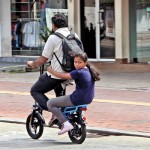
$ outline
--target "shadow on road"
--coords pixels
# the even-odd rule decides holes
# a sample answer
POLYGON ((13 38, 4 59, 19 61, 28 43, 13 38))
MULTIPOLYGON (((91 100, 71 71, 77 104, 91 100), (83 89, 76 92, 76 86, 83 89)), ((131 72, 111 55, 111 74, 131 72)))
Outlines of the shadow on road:
POLYGON ((95 130, 91 129, 93 130, 87 130, 87 134, 88 132, 87 137, 88 138, 98 138, 106 136, 128 136, 141 137, 150 138, 150 137, 143 135, 138 135, 130 133, 121 133, 117 132, 105 131, 95 130))

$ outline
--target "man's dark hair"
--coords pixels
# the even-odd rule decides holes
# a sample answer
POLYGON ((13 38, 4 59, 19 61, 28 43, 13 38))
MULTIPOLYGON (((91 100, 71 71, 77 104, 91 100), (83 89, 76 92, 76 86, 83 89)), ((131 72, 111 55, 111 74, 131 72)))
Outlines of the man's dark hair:
POLYGON ((60 13, 58 13, 54 15, 51 20, 52 20, 52 22, 57 28, 68 27, 67 18, 64 14, 60 13))

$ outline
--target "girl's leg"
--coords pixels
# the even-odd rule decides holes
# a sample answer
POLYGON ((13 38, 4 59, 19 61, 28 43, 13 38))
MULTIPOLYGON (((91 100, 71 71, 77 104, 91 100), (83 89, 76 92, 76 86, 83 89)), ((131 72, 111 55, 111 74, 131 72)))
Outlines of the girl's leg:
POLYGON ((47 105, 49 111, 53 113, 60 122, 61 123, 63 124, 66 120, 63 114, 59 108, 60 107, 62 107, 73 106, 73 105, 70 99, 70 95, 64 95, 66 96, 62 96, 48 100, 47 105))

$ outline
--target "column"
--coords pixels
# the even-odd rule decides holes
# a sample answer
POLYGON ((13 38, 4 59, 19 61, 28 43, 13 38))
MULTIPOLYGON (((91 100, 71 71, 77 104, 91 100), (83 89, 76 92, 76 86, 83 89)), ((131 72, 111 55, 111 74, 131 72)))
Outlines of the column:
POLYGON ((76 10, 74 13, 74 23, 75 27, 74 25, 74 31, 79 35, 77 36, 81 37, 81 31, 80 27, 81 21, 80 16, 81 18, 80 13, 80 0, 75 0, 74 3, 74 10, 76 10))
POLYGON ((81 37, 80 24, 81 24, 80 19, 80 0, 74 0, 76 1, 72 0, 68 0, 68 19, 69 29, 71 28, 77 33, 79 37, 81 37))
POLYGON ((116 62, 121 63, 128 63, 129 61, 129 56, 130 58, 129 53, 130 49, 129 44, 129 0, 115 0, 115 26, 116 32, 115 30, 116 35, 115 38, 116 36, 115 42, 116 40, 116 53, 115 51, 116 55, 116 62))
POLYGON ((67 1, 68 5, 68 25, 69 29, 73 29, 74 31, 74 0, 69 0, 67 1))
POLYGON ((0 57, 12 56, 11 43, 11 18, 10 14, 11 16, 10 7, 11 9, 10 4, 10 0, 1 0, 0 3, 0 57))

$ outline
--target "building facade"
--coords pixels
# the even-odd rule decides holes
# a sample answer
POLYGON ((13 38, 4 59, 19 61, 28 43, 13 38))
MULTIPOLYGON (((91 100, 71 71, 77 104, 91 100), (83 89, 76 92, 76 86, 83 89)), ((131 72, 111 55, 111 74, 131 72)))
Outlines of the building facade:
POLYGON ((150 0, 59 0, 55 1, 51 0, 6 0, 0 2, 0 57, 12 57, 18 55, 22 55, 31 56, 40 55, 42 51, 43 46, 43 42, 40 36, 41 31, 41 27, 48 26, 50 25, 50 15, 56 12, 62 12, 68 14, 68 20, 69 28, 77 32, 79 36, 83 42, 85 50, 87 53, 91 61, 95 61, 125 63, 138 63, 136 62, 145 63, 150 62, 150 0), (20 22, 21 24, 21 29, 20 26, 20 22))

